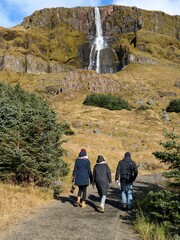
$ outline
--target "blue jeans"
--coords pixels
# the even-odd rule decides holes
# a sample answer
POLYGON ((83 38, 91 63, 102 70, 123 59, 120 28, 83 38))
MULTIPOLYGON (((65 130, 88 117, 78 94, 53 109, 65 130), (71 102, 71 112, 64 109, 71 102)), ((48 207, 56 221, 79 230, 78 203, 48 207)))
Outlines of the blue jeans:
POLYGON ((132 194, 132 183, 128 183, 121 181, 121 192, 122 196, 121 194, 122 200, 122 204, 127 204, 125 205, 131 206, 133 197, 132 194))

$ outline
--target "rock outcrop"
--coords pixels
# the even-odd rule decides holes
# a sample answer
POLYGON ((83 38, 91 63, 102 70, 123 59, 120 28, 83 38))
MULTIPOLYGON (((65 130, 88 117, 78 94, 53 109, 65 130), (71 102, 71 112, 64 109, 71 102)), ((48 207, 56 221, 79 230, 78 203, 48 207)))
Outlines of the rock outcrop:
MULTIPOLYGON (((179 28, 177 24, 180 20, 180 16, 171 16, 159 11, 148 11, 133 7, 118 6, 114 5, 100 7, 102 26, 103 24, 103 30, 104 36, 110 37, 119 34, 131 32, 137 32, 138 30, 143 28, 149 31, 169 35, 178 38, 179 28)), ((25 28, 29 28, 38 27, 52 29, 63 23, 67 24, 69 26, 76 31, 83 32, 90 36, 95 36, 95 27, 94 8, 90 7, 78 7, 74 8, 55 8, 45 9, 38 11, 34 12, 31 16, 25 18, 22 24, 25 28)))
MULTIPOLYGON (((21 24, 10 29, 0 28, 0 70, 39 74, 51 72, 60 72, 66 69, 80 68, 87 69, 89 64, 89 57, 90 51, 95 35, 95 23, 94 8, 90 7, 77 7, 75 8, 53 8, 40 10, 25 18, 21 24)), ((171 16, 162 12, 141 10, 135 7, 129 7, 110 5, 100 7, 103 35, 106 39, 108 45, 107 49, 101 52, 102 58, 106 60, 103 64, 103 72, 107 72, 107 66, 111 66, 110 69, 114 72, 120 70, 126 65, 132 62, 155 64, 159 58, 164 58, 177 63, 180 61, 180 47, 179 38, 180 16, 171 16), (143 53, 149 54, 144 58, 143 53)))

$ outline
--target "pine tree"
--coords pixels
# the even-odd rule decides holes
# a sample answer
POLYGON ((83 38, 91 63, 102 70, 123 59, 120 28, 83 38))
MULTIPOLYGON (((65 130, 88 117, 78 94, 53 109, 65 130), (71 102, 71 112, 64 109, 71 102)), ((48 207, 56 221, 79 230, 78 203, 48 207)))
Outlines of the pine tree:
POLYGON ((14 87, 9 86, 1 83, 0 86, 0 180, 12 181, 18 183, 34 183, 41 186, 50 185, 53 179, 59 177, 66 175, 69 170, 69 165, 60 159, 63 151, 61 147, 62 139, 62 135, 65 131, 69 131, 68 125, 57 123, 55 113, 46 101, 40 97, 25 91, 18 85, 14 87))
POLYGON ((162 162, 168 164, 169 170, 164 173, 164 176, 169 179, 169 183, 166 189, 163 189, 156 192, 151 191, 147 196, 146 207, 148 214, 148 216, 151 221, 161 223, 166 228, 167 233, 171 233, 171 235, 175 235, 179 236, 180 234, 179 226, 180 222, 179 214, 180 208, 180 194, 179 190, 180 184, 180 145, 179 141, 180 135, 176 134, 174 129, 170 132, 164 131, 164 135, 167 140, 168 141, 159 143, 165 148, 165 151, 157 151, 152 154, 162 162))
POLYGON ((165 149, 165 151, 157 151, 153 153, 154 156, 162 162, 166 163, 169 167, 169 171, 165 172, 164 175, 167 178, 172 179, 171 183, 169 184, 179 188, 180 186, 180 143, 178 140, 180 139, 180 135, 175 134, 174 128, 171 132, 168 132, 164 130, 164 135, 168 140, 165 142, 161 142, 160 145, 162 145, 165 149))

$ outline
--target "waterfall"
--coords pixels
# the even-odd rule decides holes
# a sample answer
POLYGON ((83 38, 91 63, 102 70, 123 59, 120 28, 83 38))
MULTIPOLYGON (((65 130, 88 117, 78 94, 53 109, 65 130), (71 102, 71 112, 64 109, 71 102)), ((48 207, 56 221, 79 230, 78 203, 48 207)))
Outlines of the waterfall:
POLYGON ((93 69, 94 67, 92 66, 95 66, 95 69, 97 73, 101 73, 100 56, 100 51, 106 47, 106 44, 103 35, 101 20, 99 8, 97 7, 95 7, 95 18, 96 32, 96 36, 94 41, 92 45, 89 60, 89 64, 88 69, 93 69))

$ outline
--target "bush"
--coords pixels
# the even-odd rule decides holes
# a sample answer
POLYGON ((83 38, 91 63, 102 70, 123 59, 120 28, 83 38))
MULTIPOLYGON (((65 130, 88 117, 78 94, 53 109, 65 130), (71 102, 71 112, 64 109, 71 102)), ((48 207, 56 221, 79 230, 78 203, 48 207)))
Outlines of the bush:
POLYGON ((180 188, 180 145, 179 138, 180 140, 180 135, 176 134, 174 130, 174 129, 170 132, 166 132, 168 131, 164 130, 164 135, 167 140, 166 142, 160 142, 160 145, 164 147, 165 151, 157 151, 153 152, 153 155, 162 162, 168 164, 169 170, 164 173, 164 176, 170 180, 172 180, 168 183, 177 190, 180 188))
POLYGON ((114 96, 110 94, 106 95, 102 94, 98 94, 94 93, 89 95, 88 95, 83 103, 85 105, 95 106, 105 108, 111 110, 120 110, 124 109, 131 110, 131 106, 129 104, 126 100, 122 99, 122 97, 118 96, 114 96))
POLYGON ((179 194, 177 193, 173 193, 172 191, 164 190, 157 191, 159 192, 150 191, 146 197, 146 203, 143 207, 141 205, 144 215, 149 217, 150 222, 161 224, 165 227, 167 233, 178 234, 179 234, 179 226, 180 222, 179 213, 180 209, 179 202, 179 194))
POLYGON ((179 211, 180 213, 180 194, 179 190, 180 184, 180 145, 179 140, 180 136, 176 134, 174 129, 170 132, 164 131, 164 135, 167 140, 166 142, 161 142, 160 145, 164 147, 165 151, 159 151, 153 152, 153 155, 162 162, 168 164, 169 170, 164 173, 164 176, 170 180, 166 188, 157 192, 158 191, 150 191, 139 204, 144 216, 149 222, 157 225, 158 226, 162 226, 165 231, 165 233, 168 240, 170 234, 175 240, 175 236, 179 236, 180 232, 179 228, 180 222, 179 211))
POLYGON ((169 105, 166 109, 167 112, 174 112, 179 113, 180 111, 180 99, 176 99, 172 100, 169 104, 169 105))
POLYGON ((61 147, 62 142, 61 137, 65 132, 70 133, 69 129, 67 124, 57 124, 55 112, 52 110, 47 102, 34 94, 31 94, 25 91, 18 85, 13 87, 0 83, 0 179, 4 181, 10 181, 10 182, 27 184, 32 183, 39 186, 49 186, 53 180, 63 176, 67 174, 69 170, 69 165, 59 158, 62 156, 63 151, 61 147))

